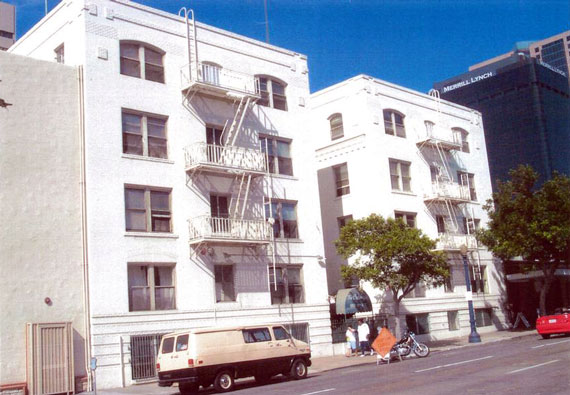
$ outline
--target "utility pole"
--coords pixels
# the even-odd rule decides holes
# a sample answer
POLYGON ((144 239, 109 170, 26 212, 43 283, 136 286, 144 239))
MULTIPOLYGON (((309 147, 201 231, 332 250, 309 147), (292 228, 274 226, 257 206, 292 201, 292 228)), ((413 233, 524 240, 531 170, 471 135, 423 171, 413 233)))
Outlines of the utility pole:
POLYGON ((265 27, 266 39, 266 43, 269 43, 269 28, 268 13, 267 0, 264 0, 264 4, 265 20, 265 27))

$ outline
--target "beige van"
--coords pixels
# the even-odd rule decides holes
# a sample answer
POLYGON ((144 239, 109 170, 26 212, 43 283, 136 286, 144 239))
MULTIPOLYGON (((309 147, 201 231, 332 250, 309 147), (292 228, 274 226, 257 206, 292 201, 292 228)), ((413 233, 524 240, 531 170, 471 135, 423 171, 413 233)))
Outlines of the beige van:
POLYGON ((311 365, 311 354, 308 344, 292 337, 281 324, 199 329, 173 333, 163 336, 157 360, 157 368, 160 386, 170 386, 174 383, 178 383, 181 394, 197 393, 200 385, 206 388, 212 384, 218 392, 225 392, 234 389, 235 379, 252 376, 259 382, 266 382, 274 375, 283 374, 298 380, 307 377, 307 367, 311 365))

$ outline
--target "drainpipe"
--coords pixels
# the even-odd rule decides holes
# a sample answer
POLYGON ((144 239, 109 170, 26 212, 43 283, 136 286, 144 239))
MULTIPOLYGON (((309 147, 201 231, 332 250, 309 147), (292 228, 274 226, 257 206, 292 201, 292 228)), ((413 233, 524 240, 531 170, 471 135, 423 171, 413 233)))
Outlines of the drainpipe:
POLYGON ((86 184, 86 169, 85 146, 85 122, 84 101, 85 97, 83 67, 79 65, 78 69, 79 95, 79 122, 80 144, 80 183, 81 205, 82 253, 83 285, 83 299, 84 319, 85 341, 84 345, 85 349, 85 365, 87 373, 87 391, 91 391, 93 383, 90 369, 91 353, 91 332, 89 286, 88 244, 87 231, 87 207, 86 184))

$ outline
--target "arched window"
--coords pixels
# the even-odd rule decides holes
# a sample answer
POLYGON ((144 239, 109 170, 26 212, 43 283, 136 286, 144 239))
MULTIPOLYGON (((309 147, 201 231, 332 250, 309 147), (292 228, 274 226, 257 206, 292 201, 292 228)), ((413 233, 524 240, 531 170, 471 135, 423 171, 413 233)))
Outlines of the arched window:
POLYGON ((285 83, 282 82, 272 77, 266 76, 256 76, 258 83, 256 87, 257 93, 259 93, 261 97, 256 103, 260 105, 287 111, 287 102, 285 92, 285 83))
POLYGON ((201 73, 202 81, 210 84, 220 86, 220 72, 222 68, 221 66, 212 62, 202 62, 201 67, 201 73))
POLYGON ((385 109, 383 112, 385 131, 386 134, 394 135, 400 137, 405 138, 406 136, 404 122, 404 115, 394 110, 389 109, 385 109))
POLYGON ((328 118, 330 122, 330 126, 331 140, 342 138, 344 135, 343 125, 342 114, 338 113, 335 113, 328 118))
POLYGON ((460 128, 452 128, 453 135, 454 137, 454 141, 461 143, 461 151, 469 154, 470 150, 468 138, 469 133, 465 130, 460 128))
POLYGON ((121 74, 153 81, 157 82, 164 83, 164 71, 163 60, 164 52, 157 49, 146 44, 137 42, 120 42, 120 70, 121 74))

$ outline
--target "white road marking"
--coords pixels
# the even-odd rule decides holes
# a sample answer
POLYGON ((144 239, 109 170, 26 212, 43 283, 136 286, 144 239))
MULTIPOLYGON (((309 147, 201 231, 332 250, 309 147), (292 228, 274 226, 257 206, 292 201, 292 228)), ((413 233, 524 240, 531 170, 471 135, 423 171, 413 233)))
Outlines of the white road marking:
POLYGON ((431 368, 423 369, 415 371, 415 373, 423 372, 437 369, 444 367, 440 365, 438 366, 436 366, 431 368))
POLYGON ((551 360, 553 361, 546 362, 541 364, 535 365, 520 369, 509 372, 507 374, 517 373, 523 371, 538 367, 546 365, 560 361, 558 360, 551 360))
POLYGON ((327 392, 333 391, 336 389, 334 388, 328 388, 330 389, 326 389, 313 392, 301 394, 302 395, 310 395, 322 393, 327 392))
POLYGON ((556 342, 551 343, 543 344, 536 346, 530 348, 534 349, 549 346, 563 343, 568 342, 570 342, 570 340, 565 340, 556 342))
POLYGON ((485 356, 485 357, 469 360, 452 363, 444 365, 437 366, 425 369, 415 371, 415 373, 416 373, 433 370, 441 368, 449 367, 477 361, 493 358, 493 356, 485 356))

